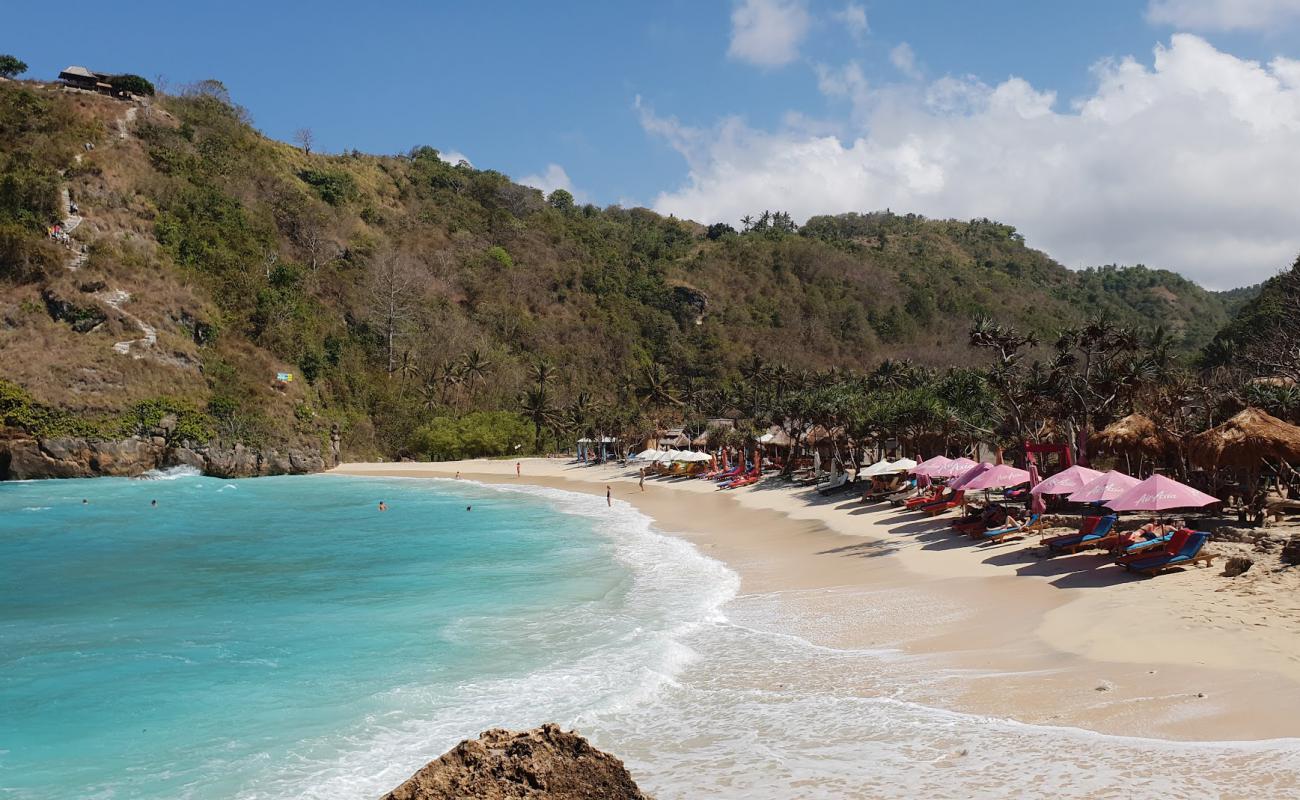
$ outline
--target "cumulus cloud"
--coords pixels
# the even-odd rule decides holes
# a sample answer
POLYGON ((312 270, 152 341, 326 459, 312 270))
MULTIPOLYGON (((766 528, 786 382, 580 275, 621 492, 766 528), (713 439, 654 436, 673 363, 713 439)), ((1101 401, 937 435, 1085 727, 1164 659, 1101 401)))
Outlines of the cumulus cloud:
POLYGON ((1146 15, 1150 22, 1194 30, 1263 30, 1293 22, 1300 17, 1300 0, 1149 0, 1146 15))
POLYGON ((833 19, 842 24, 853 38, 860 40, 868 33, 869 28, 865 8, 859 4, 850 2, 841 10, 832 15, 833 19))
POLYGON ((732 32, 728 54, 731 58, 764 67, 782 66, 796 59, 809 26, 809 14, 802 0, 739 0, 731 14, 732 32))
POLYGON ((456 165, 463 161, 468 164, 472 164, 468 157, 458 151, 453 150, 449 151, 439 151, 439 158, 446 163, 456 165))
MULTIPOLYGON (((641 107, 645 129, 664 137, 686 157, 690 173, 681 187, 658 195, 656 210, 702 221, 733 221, 760 208, 783 208, 801 220, 815 214, 892 209, 953 218, 991 217, 1017 226, 1031 243, 1072 266, 1137 262, 1174 269, 1215 288, 1257 282, 1290 263, 1300 246, 1300 214, 1294 201, 1294 176, 1300 175, 1300 61, 1278 58, 1265 65, 1235 57, 1188 33, 1156 47, 1150 67, 1129 57, 1095 65, 1096 91, 1061 108, 1055 95, 1014 77, 991 87, 969 77, 947 77, 925 84, 881 87, 860 100, 864 117, 847 136, 793 128, 758 130, 731 116, 707 128, 692 128, 641 107)), ((823 91, 836 96, 856 91, 853 70, 818 72, 823 91)))
POLYGON ((564 168, 560 164, 550 163, 543 173, 537 174, 530 174, 517 179, 517 183, 539 189, 544 193, 548 195, 556 189, 563 189, 570 192, 578 202, 586 202, 586 193, 574 187, 570 178, 564 168))

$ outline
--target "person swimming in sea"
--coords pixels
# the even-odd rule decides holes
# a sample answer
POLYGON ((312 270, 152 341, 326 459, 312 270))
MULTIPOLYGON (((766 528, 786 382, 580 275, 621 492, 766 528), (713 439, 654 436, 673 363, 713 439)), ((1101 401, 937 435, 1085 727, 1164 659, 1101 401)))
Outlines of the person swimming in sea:
POLYGON ((151 507, 157 507, 158 503, 156 499, 152 499, 154 500, 151 500, 151 507))
POLYGON ((466 509, 467 512, 469 512, 472 510, 472 506, 467 506, 466 509))
POLYGON ((388 510, 388 508, 385 502, 381 500, 378 505, 378 509, 380 512, 384 512, 388 510))

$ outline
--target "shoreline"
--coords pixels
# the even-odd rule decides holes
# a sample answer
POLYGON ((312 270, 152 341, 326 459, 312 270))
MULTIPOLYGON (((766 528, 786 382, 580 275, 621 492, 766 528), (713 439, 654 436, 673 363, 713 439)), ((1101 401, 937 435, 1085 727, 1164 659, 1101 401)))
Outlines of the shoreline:
MULTIPOLYGON (((707 482, 647 479, 645 492, 638 491, 635 468, 581 466, 553 459, 523 459, 523 477, 514 476, 514 461, 345 464, 329 472, 356 476, 465 479, 494 484, 528 484, 603 496, 607 484, 617 500, 626 501, 654 520, 657 531, 685 539, 741 576, 737 606, 760 598, 781 608, 778 633, 794 635, 816 645, 840 650, 885 649, 897 651, 908 669, 925 676, 896 699, 1032 725, 1069 727, 1106 734, 1190 742, 1252 742, 1300 737, 1300 723, 1289 710, 1300 704, 1300 646, 1284 623, 1229 632, 1216 625, 1195 626, 1177 615, 1197 592, 1215 594, 1217 570, 1196 570, 1143 581, 1062 583, 1060 563, 1074 559, 1101 560, 1095 554, 1041 561, 1025 555, 1034 540, 988 550, 936 531, 946 523, 862 506, 849 493, 823 499, 813 491, 784 486, 723 493, 707 482)), ((1221 593, 1205 600, 1213 608, 1221 593)))

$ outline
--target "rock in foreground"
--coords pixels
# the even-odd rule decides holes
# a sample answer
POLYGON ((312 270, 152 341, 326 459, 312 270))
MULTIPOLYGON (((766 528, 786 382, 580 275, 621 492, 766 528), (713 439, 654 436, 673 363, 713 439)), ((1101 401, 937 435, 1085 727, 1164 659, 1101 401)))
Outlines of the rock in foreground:
POLYGON ((515 798, 545 798, 549 800, 651 800, 640 791, 619 759, 595 749, 582 737, 573 732, 563 732, 556 724, 547 724, 533 730, 522 732, 494 729, 484 732, 479 739, 464 741, 436 760, 429 763, 381 800, 505 800, 515 798))

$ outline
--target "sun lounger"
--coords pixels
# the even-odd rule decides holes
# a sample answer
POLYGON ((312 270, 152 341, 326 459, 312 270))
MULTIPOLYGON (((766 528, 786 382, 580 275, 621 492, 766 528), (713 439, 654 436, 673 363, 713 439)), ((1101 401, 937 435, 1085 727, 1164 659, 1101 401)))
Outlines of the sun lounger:
POLYGON ((921 506, 940 501, 943 491, 942 487, 937 487, 922 494, 903 500, 900 504, 906 510, 913 510, 921 506))
POLYGON ((1165 545, 1163 553, 1129 561, 1123 564, 1124 568, 1132 572, 1152 576, 1167 569, 1204 562, 1208 567, 1212 562, 1213 554, 1201 552, 1209 537, 1209 533, 1181 530, 1174 533, 1165 545))
POLYGON ((849 477, 847 471, 839 474, 833 479, 817 489, 818 493, 822 495, 828 495, 847 487, 849 484, 849 477))
POLYGON ((1081 549, 1096 547, 1103 547, 1116 540, 1114 529, 1118 519, 1117 515, 1107 515, 1096 521, 1090 528, 1086 525, 1084 529, 1077 533, 1054 537, 1044 540, 1043 544, 1047 545, 1051 554, 1070 553, 1076 552, 1081 549))
POLYGON ((1014 525, 1010 525, 976 534, 972 534, 973 538, 986 542, 998 543, 1013 538, 1019 538, 1032 531, 1041 530, 1046 524, 1039 514, 1032 514, 1025 522, 1014 525))
POLYGON ((936 516, 954 508, 961 506, 964 501, 964 491, 958 491, 953 494, 935 503, 923 505, 919 509, 931 516, 936 516))

